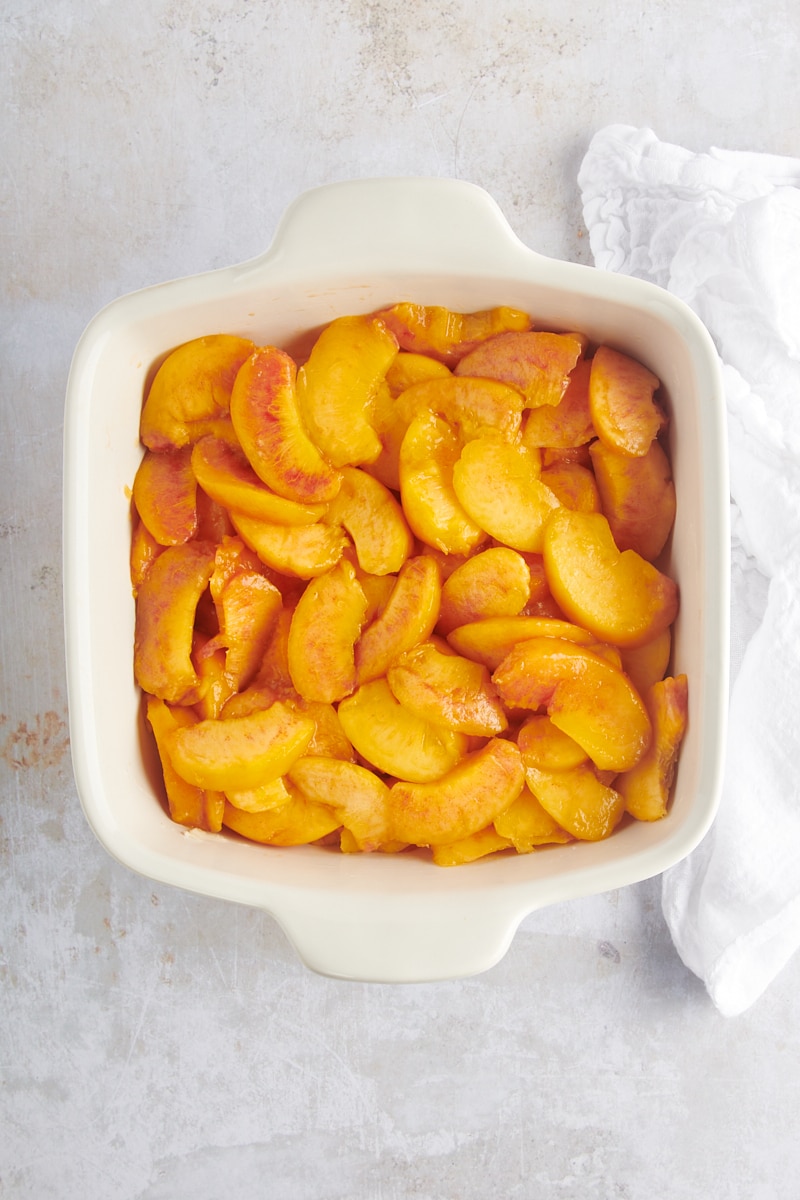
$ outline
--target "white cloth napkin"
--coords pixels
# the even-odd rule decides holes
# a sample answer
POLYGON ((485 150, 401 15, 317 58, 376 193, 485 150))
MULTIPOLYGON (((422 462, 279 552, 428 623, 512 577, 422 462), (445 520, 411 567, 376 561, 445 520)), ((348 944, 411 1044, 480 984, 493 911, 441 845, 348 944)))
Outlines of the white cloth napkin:
POLYGON ((732 624, 730 722, 722 803, 715 824, 699 848, 663 876, 662 909, 681 960, 703 980, 713 1002, 724 1015, 740 1014, 758 999, 800 944, 800 203, 800 159, 714 149, 700 154, 660 141, 651 130, 615 124, 596 133, 577 175, 595 266, 652 280, 686 301, 707 325, 722 359, 728 416, 732 507, 732 624))

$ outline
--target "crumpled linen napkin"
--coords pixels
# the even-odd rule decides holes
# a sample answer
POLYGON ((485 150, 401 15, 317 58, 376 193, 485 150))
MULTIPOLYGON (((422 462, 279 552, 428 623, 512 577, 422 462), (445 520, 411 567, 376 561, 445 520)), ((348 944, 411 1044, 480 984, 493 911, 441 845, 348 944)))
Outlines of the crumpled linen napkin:
POLYGON ((720 1013, 731 1016, 743 1012, 757 1000, 800 945, 800 159, 715 149, 700 154, 660 141, 652 130, 613 124, 593 137, 577 176, 595 266, 652 280, 687 302, 708 327, 722 360, 728 418, 732 534, 731 689, 726 767, 721 806, 714 825, 697 850, 663 875, 662 908, 680 958, 703 982, 720 1013))

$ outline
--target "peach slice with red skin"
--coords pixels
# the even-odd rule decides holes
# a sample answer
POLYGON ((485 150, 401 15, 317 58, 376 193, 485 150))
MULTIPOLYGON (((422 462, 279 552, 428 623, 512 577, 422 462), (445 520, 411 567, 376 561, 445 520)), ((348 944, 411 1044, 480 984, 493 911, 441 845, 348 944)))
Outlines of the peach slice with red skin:
POLYGON ((436 630, 445 636, 459 626, 487 617, 518 615, 531 598, 530 568, 521 554, 507 547, 497 546, 480 551, 457 567, 443 583, 440 612, 436 630))
POLYGON ((329 503, 325 521, 343 526, 352 539, 359 565, 362 570, 373 575, 395 574, 414 550, 414 538, 402 509, 392 492, 378 480, 362 469, 351 467, 341 467, 342 482, 338 495, 329 503))
POLYGON ((586 763, 564 771, 548 772, 531 767, 526 768, 526 782, 531 791, 557 824, 575 838, 584 841, 600 841, 611 835, 624 814, 624 801, 619 792, 602 781, 591 764, 586 763))
POLYGON ((652 441, 646 453, 635 457, 609 449, 600 439, 589 447, 603 511, 608 519, 615 543, 620 550, 632 549, 651 562, 658 557, 666 543, 673 526, 676 512, 676 496, 669 460, 658 440, 652 441))
POLYGON ((197 486, 191 465, 191 448, 187 447, 158 452, 146 451, 134 478, 132 493, 138 515, 158 543, 167 546, 182 544, 196 535, 198 522, 196 500, 197 486))
POLYGON ((216 604, 221 631, 207 644, 210 651, 222 646, 225 651, 225 671, 236 691, 246 688, 257 673, 283 603, 281 593, 262 573, 250 570, 244 570, 233 574, 222 589, 216 604))
POLYGON ((469 555, 487 536, 485 531, 469 517, 457 497, 453 485, 453 470, 462 452, 462 443, 455 430, 445 421, 427 409, 415 417, 407 429, 400 448, 399 469, 402 507, 412 531, 425 543, 448 554, 469 555))
POLYGON ((389 825, 392 838, 420 846, 442 845, 467 837, 486 827, 517 798, 523 788, 525 776, 520 753, 515 744, 502 738, 492 738, 484 747, 467 755, 439 780, 429 783, 395 782, 389 790, 389 825))
POLYGON ((571 372, 564 394, 556 405, 544 405, 529 410, 525 418, 522 431, 522 443, 532 447, 545 447, 555 449, 572 449, 588 443, 595 435, 589 404, 589 381, 591 370, 591 360, 581 359, 571 372))
POLYGON ((296 398, 301 419, 312 441, 326 460, 336 468, 374 461, 381 453, 381 442, 370 420, 370 407, 377 389, 397 353, 397 341, 381 320, 367 316, 348 316, 334 319, 319 334, 304 365, 297 371, 296 398))
POLYGON ((230 398, 230 413, 234 429, 247 459, 258 477, 277 494, 303 504, 325 502, 333 498, 340 485, 339 473, 324 458, 309 436, 301 420, 296 395, 296 364, 290 356, 276 347, 266 346, 257 349, 239 369, 230 398))
POLYGON ((278 495, 265 486, 253 470, 243 452, 223 439, 206 437, 195 443, 191 455, 192 468, 197 481, 208 496, 229 510, 234 510, 252 518, 279 524, 310 524, 320 519, 326 511, 325 504, 303 504, 278 495))
POLYGON ((605 444, 618 452, 634 456, 644 455, 659 432, 666 423, 666 415, 654 399, 654 394, 660 385, 659 379, 640 362, 603 344, 593 356, 589 387, 589 404, 595 431, 605 444))
POLYGON ((379 313, 389 329, 394 333, 402 350, 424 354, 438 359, 448 365, 453 365, 486 340, 508 331, 529 330, 531 322, 528 314, 504 305, 469 313, 456 312, 445 307, 401 302, 379 313))
POLYGON ((647 750, 652 734, 650 719, 642 700, 625 674, 601 655, 587 647, 558 638, 537 638, 518 643, 492 675, 493 681, 506 704, 533 711, 544 707, 553 724, 580 745, 600 770, 624 771, 633 767, 647 750))
POLYGON ((239 369, 254 349, 253 341, 232 335, 220 334, 197 338, 178 347, 169 354, 156 373, 143 406, 140 423, 140 436, 144 445, 153 451, 184 446, 205 435, 230 436, 229 408, 231 392, 239 369))
POLYGON ((574 335, 539 331, 503 333, 491 339, 461 359, 455 369, 457 375, 469 375, 491 378, 509 384, 524 395, 526 407, 533 408, 556 405, 560 402, 567 388, 571 372, 583 353, 582 341, 574 335))
POLYGON ((354 647, 360 635, 367 608, 367 601, 352 564, 343 558, 334 567, 309 583, 295 607, 289 631, 287 647, 289 673, 296 690, 305 700, 332 703, 342 699, 353 691, 356 685, 356 673, 354 647))
POLYGON ((226 792, 250 789, 285 774, 296 759, 303 754, 314 733, 314 721, 277 701, 267 709, 257 711, 247 716, 200 721, 193 725, 173 731, 167 738, 168 753, 175 769, 188 782, 203 788, 211 788, 226 792))
POLYGON ((289 779, 305 798, 314 802, 324 804, 334 811, 339 821, 354 837, 359 851, 373 851, 389 840, 387 818, 389 787, 370 770, 358 764, 334 758, 304 756, 297 760, 289 771, 289 779))
POLYGON ((365 683, 384 675, 391 664, 400 654, 428 638, 435 626, 440 608, 441 588, 439 569, 435 559, 421 555, 407 560, 398 574, 396 582, 385 608, 362 633, 355 649, 355 658, 358 683, 365 683))
POLYGON ((678 611, 678 588, 674 581, 633 550, 620 551, 614 541, 607 518, 601 513, 580 513, 561 507, 550 516, 544 531, 543 554, 547 578, 553 597, 568 618, 592 632, 598 640, 623 647, 639 645, 651 640, 673 623, 678 611))
POLYGON ((653 726, 653 739, 647 752, 633 768, 616 779, 616 787, 622 796, 628 813, 638 820, 655 821, 666 816, 680 746, 685 733, 688 714, 688 682, 685 674, 655 682, 644 696, 653 726))
POLYGON ((137 684, 146 692, 172 703, 186 703, 196 699, 199 680, 191 658, 196 614, 199 601, 209 582, 214 568, 214 548, 212 544, 190 541, 182 545, 165 548, 152 564, 139 587, 137 596, 134 639, 134 673, 137 684))
POLYGON ((446 728, 474 736, 487 737, 503 732, 509 723, 486 666, 452 653, 444 653, 432 642, 424 642, 401 655, 387 671, 387 682, 396 699, 413 713, 446 728))
POLYGON ((459 458, 453 467, 453 488, 460 505, 475 524, 498 541, 515 550, 541 552, 544 526, 549 515, 559 504, 557 497, 540 479, 540 461, 536 451, 492 438, 476 438, 465 445, 459 458))

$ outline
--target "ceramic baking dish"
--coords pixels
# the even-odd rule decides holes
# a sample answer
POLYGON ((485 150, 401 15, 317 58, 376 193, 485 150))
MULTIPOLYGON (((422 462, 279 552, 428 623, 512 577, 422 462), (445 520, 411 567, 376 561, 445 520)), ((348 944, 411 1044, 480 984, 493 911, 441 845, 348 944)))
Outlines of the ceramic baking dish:
POLYGON ((114 301, 92 320, 76 347, 65 398, 64 563, 67 666, 72 752, 78 793, 89 824, 110 854, 130 868, 162 883, 267 910, 279 922, 307 966, 332 976, 373 981, 421 981, 464 976, 486 970, 504 954, 522 917, 545 905, 618 888, 662 872, 688 854, 708 831, 719 800, 728 690, 729 532, 724 408, 717 355, 705 328, 687 307, 667 292, 645 282, 543 257, 520 242, 487 192, 454 180, 405 178, 341 182, 304 193, 288 208, 266 253, 244 264, 154 286, 114 301), (344 855, 316 847, 278 849, 245 842, 232 835, 188 831, 167 818, 158 772, 143 726, 132 666, 134 607, 129 578, 130 489, 141 455, 137 429, 143 396, 155 369, 172 348, 199 335, 226 331, 294 350, 335 316, 370 311, 404 299, 467 311, 503 304, 526 310, 540 326, 581 331, 640 359, 661 378, 670 418, 669 440, 679 507, 665 569, 680 583, 681 608, 675 631, 672 671, 689 675, 690 715, 668 818, 655 824, 631 822, 601 844, 576 843, 523 856, 501 856, 442 870, 420 856, 344 855))

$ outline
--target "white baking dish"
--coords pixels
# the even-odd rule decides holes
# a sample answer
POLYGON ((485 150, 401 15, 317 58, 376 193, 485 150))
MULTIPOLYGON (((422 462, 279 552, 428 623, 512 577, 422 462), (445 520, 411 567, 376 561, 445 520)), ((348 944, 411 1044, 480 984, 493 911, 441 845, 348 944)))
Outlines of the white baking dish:
POLYGON ((93 319, 76 348, 65 399, 64 558, 67 664, 72 752, 78 791, 88 821, 105 849, 125 865, 157 881, 270 911, 308 966, 327 975, 377 981, 421 981, 463 976, 488 969, 504 954, 522 917, 541 906, 626 885, 662 872, 693 850, 713 821, 719 797, 728 691, 729 535, 724 407, 717 355, 705 329, 688 308, 665 291, 637 280, 542 257, 519 242, 491 197, 471 184, 449 180, 407 178, 354 181, 314 189, 290 205, 266 254, 241 265, 155 286, 114 301, 93 319), (582 331, 642 359, 663 381, 671 419, 669 439, 679 508, 666 569, 681 585, 681 609, 675 632, 673 670, 689 676, 690 717, 668 818, 655 824, 631 823, 601 844, 575 844, 443 870, 414 855, 344 855, 314 847, 279 849, 250 844, 232 836, 190 832, 170 821, 160 798, 159 770, 148 750, 132 668, 134 608, 129 579, 130 489, 141 454, 137 427, 145 387, 168 350, 195 336, 225 331, 294 350, 336 315, 369 311, 404 299, 467 311, 503 304, 530 311, 538 325, 582 331))

